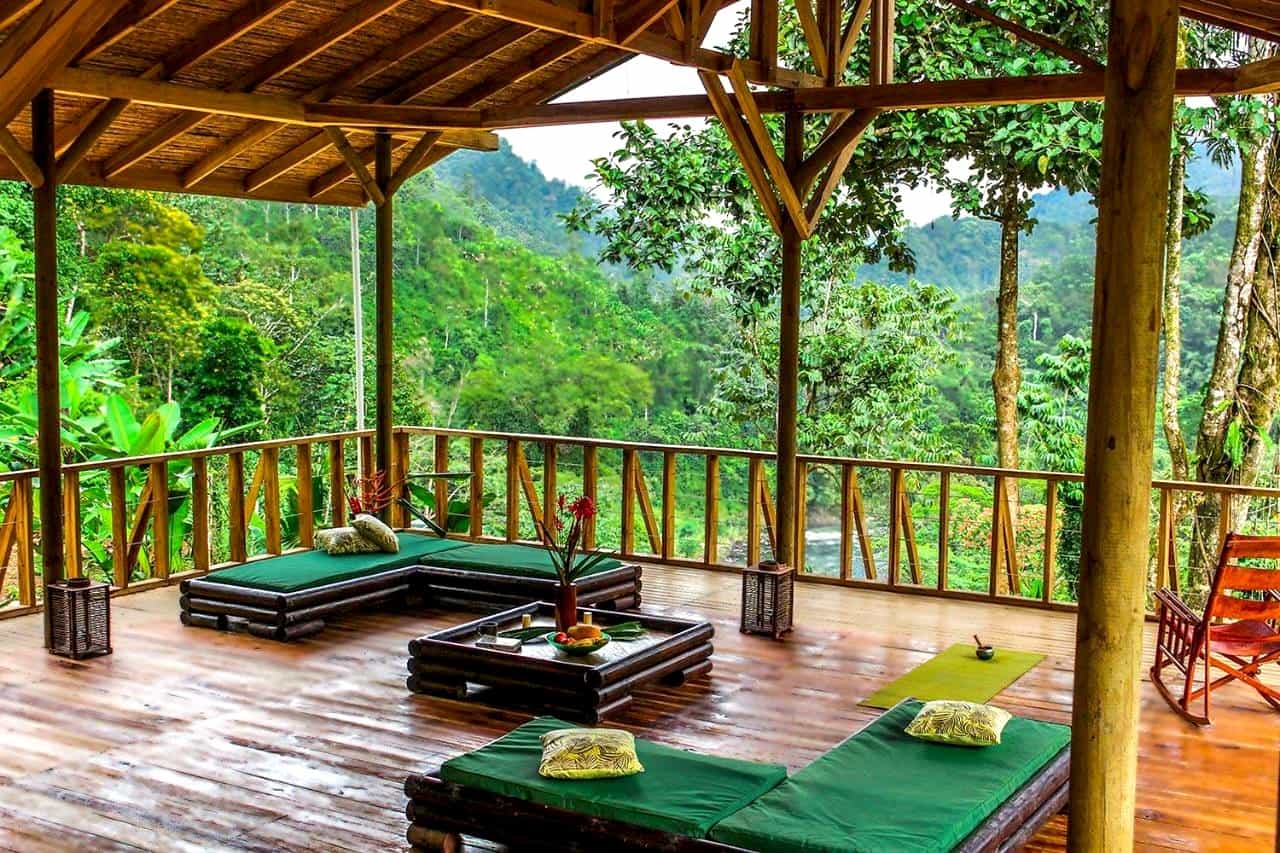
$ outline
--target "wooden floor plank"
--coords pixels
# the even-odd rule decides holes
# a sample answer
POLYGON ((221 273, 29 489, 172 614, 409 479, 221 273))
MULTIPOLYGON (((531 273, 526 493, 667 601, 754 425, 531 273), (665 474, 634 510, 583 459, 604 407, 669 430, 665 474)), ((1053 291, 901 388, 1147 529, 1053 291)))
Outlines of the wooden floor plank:
MULTIPOLYGON (((459 612, 359 613, 336 621, 318 636, 292 645, 181 627, 173 588, 117 598, 113 621, 116 655, 79 664, 52 658, 42 651, 39 617, 0 621, 0 710, 6 734, 0 756, 0 850, 249 850, 316 851, 405 850, 402 778, 497 737, 529 718, 525 714, 408 694, 404 686, 408 639, 459 621, 459 612)), ((797 590, 798 630, 784 643, 737 633, 739 582, 735 575, 652 567, 645 574, 646 611, 711 618, 717 629, 714 675, 689 686, 643 690, 616 724, 674 746, 785 764, 797 770, 880 713, 856 704, 889 681, 976 632, 997 646, 1043 652, 1049 657, 996 699, 1013 712, 1056 722, 1070 720, 1074 620, 1071 615, 810 585, 797 590)), ((1140 850, 1264 851, 1273 845, 1280 718, 1245 687, 1222 690, 1213 728, 1198 730, 1183 722, 1144 684, 1137 831, 1140 850)), ((1058 818, 1027 848, 1038 853, 1064 849, 1067 819, 1058 818)))

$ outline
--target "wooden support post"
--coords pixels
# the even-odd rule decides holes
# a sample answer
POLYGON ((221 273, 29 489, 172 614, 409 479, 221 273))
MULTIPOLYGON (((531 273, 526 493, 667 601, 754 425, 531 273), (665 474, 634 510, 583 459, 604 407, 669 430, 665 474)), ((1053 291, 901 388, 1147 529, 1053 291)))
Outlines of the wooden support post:
MULTIPOLYGON (((393 277, 394 221, 392 196, 385 193, 383 203, 376 207, 375 305, 376 319, 376 468, 390 476, 392 447, 393 413, 392 381, 393 375, 393 277)), ((388 132, 379 132, 375 138, 375 177, 379 186, 385 190, 392 177, 392 138, 388 132)))
POLYGON ((279 480, 279 447, 268 447, 263 449, 260 464, 263 469, 263 485, 262 490, 263 512, 266 546, 268 553, 278 555, 283 551, 282 532, 281 499, 279 480))
POLYGON ((951 481, 949 472, 943 471, 940 475, 939 498, 939 529, 937 590, 946 591, 948 584, 950 537, 950 499, 951 481))
POLYGON ((557 446, 553 441, 543 442, 543 521, 549 526, 553 524, 557 513, 558 500, 557 469, 557 446))
POLYGON ((1110 14, 1102 167, 1098 205, 1097 265, 1093 325, 1093 348, 1086 443, 1084 504, 1074 685, 1069 847, 1074 853, 1133 849, 1140 693, 1162 288, 1179 18, 1178 0, 1112 0, 1110 14))
MULTIPOLYGON (((32 103, 33 156, 44 177, 41 187, 33 188, 34 216, 36 359, 37 429, 40 494, 39 512, 44 585, 61 581, 64 575, 64 548, 59 361, 59 326, 57 244, 57 201, 54 94, 46 89, 38 93, 32 103)), ((52 641, 51 612, 45 611, 45 646, 50 648, 52 641)))
MULTIPOLYGON (((798 379, 802 238, 799 224, 784 211, 782 223, 782 270, 778 383, 776 520, 777 562, 794 566, 797 523, 797 455, 798 379)), ((803 156, 803 116, 796 112, 786 114, 784 159, 788 172, 794 174, 803 156)))
POLYGON ((516 542, 519 538, 519 502, 520 492, 519 469, 521 456, 519 440, 509 440, 507 446, 506 473, 506 491, 505 534, 507 542, 516 542))
POLYGON ((748 464, 747 546, 746 562, 748 566, 755 566, 760 562, 761 556, 760 542, 761 538, 761 494, 765 476, 763 459, 752 457, 748 464))
POLYGON ((623 452, 622 487, 620 530, 621 542, 620 550, 625 556, 634 552, 634 522, 636 470, 638 466, 638 452, 632 448, 626 448, 623 452))

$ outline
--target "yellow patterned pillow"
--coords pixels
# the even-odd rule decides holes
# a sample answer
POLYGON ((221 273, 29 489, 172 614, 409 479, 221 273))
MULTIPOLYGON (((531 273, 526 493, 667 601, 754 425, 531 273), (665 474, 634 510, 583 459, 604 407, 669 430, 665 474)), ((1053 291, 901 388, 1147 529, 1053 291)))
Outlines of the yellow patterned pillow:
POLYGON ((992 746, 1000 743, 1003 729, 1012 717, 1007 711, 993 706, 968 702, 943 700, 927 702, 905 730, 907 734, 922 740, 955 745, 976 746, 992 746))
POLYGON ((561 729, 544 734, 541 739, 543 751, 539 774, 547 778, 564 779, 600 779, 625 777, 645 772, 636 754, 634 737, 629 732, 611 729, 561 729))

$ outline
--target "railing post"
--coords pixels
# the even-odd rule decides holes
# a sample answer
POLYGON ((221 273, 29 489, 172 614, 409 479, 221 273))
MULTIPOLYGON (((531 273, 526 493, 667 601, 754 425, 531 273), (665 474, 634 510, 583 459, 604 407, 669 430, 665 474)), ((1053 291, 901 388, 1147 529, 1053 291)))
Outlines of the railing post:
POLYGON ((944 592, 948 586, 950 537, 950 493, 951 485, 950 472, 945 470, 940 473, 939 494, 939 521, 938 566, 937 589, 944 592))
MULTIPOLYGON (((583 494, 591 499, 598 507, 598 448, 594 445, 583 445, 583 494)), ((583 543, 585 548, 592 549, 596 548, 597 530, 597 516, 587 520, 583 533, 583 543)))
POLYGON ((244 457, 242 452, 238 451, 228 454, 227 461, 228 521, 229 559, 238 563, 247 561, 246 532, 246 513, 244 483, 244 457))
POLYGON ((409 499, 408 477, 410 468, 410 435, 403 430, 393 431, 391 465, 389 486, 392 502, 389 509, 390 525, 396 528, 407 528, 410 524, 409 512, 400 501, 409 499))
POLYGON ((171 550, 170 549, 168 467, 164 460, 150 464, 149 476, 152 490, 152 509, 151 513, 153 550, 154 554, 153 577, 166 580, 170 573, 171 550))
POLYGON ((994 598, 1000 594, 1001 584, 1001 574, 1003 570, 1004 536, 1003 512, 1006 505, 1005 490, 1005 481, 1003 476, 997 475, 994 481, 991 522, 991 538, 990 569, 988 594, 994 598))
MULTIPOLYGON (((192 457, 192 481, 191 504, 192 528, 192 557, 194 570, 201 573, 209 571, 211 562, 209 526, 209 483, 207 457, 202 456, 192 457)), ((299 466, 299 488, 301 491, 301 466, 299 466)))
POLYGON ((840 470, 841 479, 840 490, 840 509, 839 576, 841 580, 849 580, 852 574, 853 544, 853 510, 852 487, 852 466, 848 464, 843 464, 840 470))
POLYGON ((634 520, 636 471, 638 464, 637 450, 627 447, 623 452, 621 519, 621 542, 620 549, 625 556, 634 553, 634 520))
POLYGON ((718 535, 720 492, 720 460, 718 455, 708 454, 706 458, 704 523, 704 564, 715 565, 718 561, 718 535))
POLYGON ((278 555, 283 551, 282 534, 281 499, 279 480, 279 449, 275 447, 266 447, 261 452, 260 464, 263 468, 263 488, 262 493, 266 548, 269 554, 278 555))
POLYGON ((1058 544, 1057 539, 1058 530, 1057 523, 1058 491, 1058 481, 1050 478, 1046 483, 1046 507, 1045 530, 1044 559, 1042 575, 1042 602, 1047 603, 1051 602, 1053 597, 1053 589, 1056 582, 1056 568, 1058 544))
POLYGON ((83 572, 81 549, 82 545, 81 530, 81 501, 79 472, 75 470, 64 470, 63 499, 64 531, 64 540, 65 552, 64 561, 67 578, 82 578, 83 572))
POLYGON ((795 570, 798 575, 804 573, 805 559, 805 542, 807 526, 807 494, 809 465, 802 461, 797 461, 795 487, 796 504, 794 516, 795 542, 793 548, 795 570))
POLYGON ((345 493, 346 488, 345 477, 345 449, 343 440, 339 438, 330 440, 328 448, 329 472, 330 523, 332 527, 340 527, 345 524, 347 509, 345 493))
POLYGON ((484 508, 483 490, 484 486, 484 439, 479 437, 470 438, 469 454, 471 477, 469 487, 469 535, 474 538, 483 536, 484 508))
POLYGON ((128 523, 127 472, 125 468, 117 466, 108 470, 111 514, 113 581, 115 587, 122 589, 128 586, 130 579, 130 569, 128 558, 130 547, 128 523))
POLYGON ((752 456, 748 464, 747 544, 747 565, 752 566, 757 565, 761 559, 761 496, 762 486, 764 482, 764 464, 762 459, 752 456))
POLYGON ((903 485, 901 469, 893 468, 890 474, 889 517, 889 551, 888 555, 889 569, 887 575, 888 584, 892 587, 898 585, 900 578, 901 544, 901 531, 902 527, 901 510, 902 505, 901 498, 903 485))
POLYGON ((506 499, 505 533, 507 542, 513 542, 519 540, 519 513, 520 485, 519 478, 520 444, 518 440, 508 440, 507 445, 506 499))
MULTIPOLYGON (((434 482, 434 492, 433 496, 436 513, 436 523, 448 532, 449 526, 449 481, 437 478, 434 482)), ((434 436, 433 459, 433 469, 438 473, 446 472, 449 468, 450 440, 448 435, 439 433, 434 436)))
POLYGON ((14 482, 14 496, 20 498, 20 506, 15 515, 15 532, 19 566, 19 586, 18 601, 23 606, 33 606, 37 603, 35 569, 33 483, 31 477, 24 477, 14 482))
POLYGON ((661 499, 662 503, 661 542, 661 555, 664 560, 673 559, 675 552, 675 520, 677 480, 676 475, 677 455, 672 451, 665 451, 663 457, 663 467, 661 499))
POLYGON ((296 466, 296 475, 295 480, 297 496, 298 522, 298 543, 301 548, 314 548, 315 517, 314 512, 314 487, 312 457, 312 445, 304 443, 295 446, 296 466))
POLYGON ((556 443, 548 441, 543 443, 543 520, 549 527, 553 526, 558 504, 557 477, 558 456, 556 443))

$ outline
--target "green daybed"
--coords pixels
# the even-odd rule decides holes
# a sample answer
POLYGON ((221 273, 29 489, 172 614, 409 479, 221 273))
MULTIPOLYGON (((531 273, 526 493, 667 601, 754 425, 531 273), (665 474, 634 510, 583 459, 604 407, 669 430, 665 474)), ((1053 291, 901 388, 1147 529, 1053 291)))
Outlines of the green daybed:
MULTIPOLYGON (((504 607, 536 600, 553 600, 557 581, 549 556, 540 546, 499 543, 471 543, 414 532, 399 532, 400 552, 331 556, 320 551, 303 551, 258 559, 181 582, 181 619, 184 624, 226 630, 245 630, 257 636, 280 640, 297 639, 323 630, 325 618, 348 609, 426 597, 485 607, 504 607)), ((580 602, 584 605, 630 610, 640 603, 640 567, 606 559, 578 584, 580 602)))
POLYGON ((552 718, 539 718, 483 748, 448 761, 435 773, 408 777, 409 839, 415 850, 446 849, 462 834, 530 848, 529 839, 549 839, 529 849, 577 849, 871 853, 1011 850, 1030 839, 1046 821, 1064 807, 1067 794, 1070 728, 1026 719, 1011 720, 1000 746, 981 750, 924 743, 902 733, 921 705, 908 699, 788 779, 778 766, 700 755, 640 741, 636 745, 646 773, 628 779, 566 782, 543 779, 536 774, 542 732, 568 725, 552 718))

